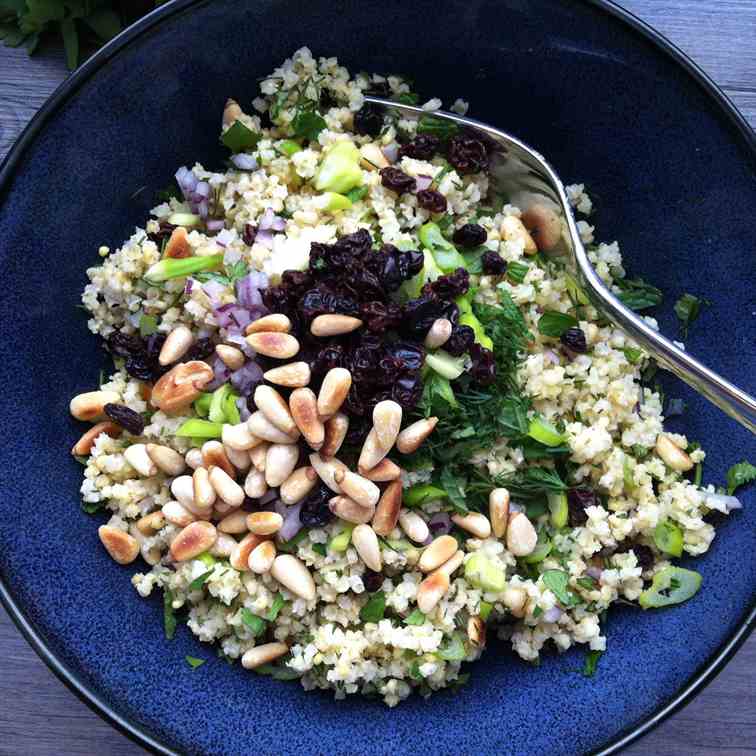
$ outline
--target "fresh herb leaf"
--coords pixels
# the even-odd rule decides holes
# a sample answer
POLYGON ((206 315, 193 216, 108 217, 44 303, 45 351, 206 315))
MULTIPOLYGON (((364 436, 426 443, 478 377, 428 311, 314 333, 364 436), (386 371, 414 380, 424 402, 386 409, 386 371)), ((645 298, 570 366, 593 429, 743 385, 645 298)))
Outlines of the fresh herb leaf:
POLYGON ((79 53, 79 45, 78 32, 75 19, 71 18, 64 18, 60 23, 60 29, 64 44, 67 65, 69 69, 73 71, 78 65, 79 53))
POLYGON ((681 296, 676 302, 674 306, 674 310, 679 321, 680 333, 683 338, 687 337, 690 325, 697 319, 700 314, 702 305, 710 305, 711 303, 707 300, 699 298, 691 294, 687 293, 681 296))
POLYGON ((285 606, 286 602, 282 595, 279 592, 274 599, 270 609, 263 615, 265 620, 272 622, 276 620, 281 609, 285 606))
POLYGON ((346 192, 344 196, 345 196, 353 203, 361 200, 366 197, 369 192, 369 187, 366 185, 362 185, 364 186, 355 187, 346 192))
POLYGON ((410 92, 406 92, 392 97, 392 100, 398 103, 413 106, 418 104, 420 99, 417 93, 410 92))
POLYGON ((538 322, 538 329, 541 334, 551 337, 558 338, 567 330, 578 325, 577 319, 569 314, 556 311, 547 310, 541 316, 538 322))
POLYGON ((150 315, 142 314, 139 321, 139 330, 141 338, 145 338, 157 332, 158 324, 158 320, 156 316, 150 315))
POLYGON ((255 668, 254 671, 258 674, 272 677, 274 679, 281 681, 289 681, 301 678, 301 673, 298 672, 282 664, 277 665, 269 664, 264 664, 255 668))
POLYGON ((630 364, 637 364, 642 357, 643 353, 641 349, 630 347, 625 347, 622 351, 630 364))
POLYGON ((415 609, 413 612, 404 619, 404 623, 408 625, 414 626, 418 626, 424 624, 426 620, 425 615, 419 609, 415 609))
POLYGON ((322 116, 315 110, 307 110, 299 109, 292 122, 293 136, 306 139, 309 141, 315 141, 322 130, 326 128, 326 123, 322 116))
POLYGON ((638 311, 646 309, 657 305, 661 303, 663 299, 663 294, 659 289, 647 283, 640 278, 630 279, 620 279, 615 279, 615 284, 620 290, 618 297, 628 308, 638 311))
POLYGON ((186 661, 192 669, 196 669, 204 664, 208 660, 198 658, 191 656, 186 655, 185 659, 186 661))
POLYGON ((586 590, 594 590, 598 585, 597 581, 593 578, 589 576, 585 576, 577 579, 577 584, 586 590))
POLYGON ((278 552, 291 553, 296 552, 298 544, 306 538, 308 533, 308 528, 302 528, 296 535, 289 540, 278 545, 278 552))
POLYGON ((542 573, 541 579, 545 587, 552 591, 559 602, 566 606, 569 606, 575 603, 575 595, 568 589, 569 577, 567 572, 561 570, 551 569, 542 573))
MULTIPOLYGON (((81 501, 81 507, 84 512, 88 514, 94 514, 100 511, 104 508, 104 501, 94 502, 87 502, 81 501)), ((81 463, 86 465, 86 462, 81 463)))
POLYGON ((506 276, 512 281, 517 284, 522 284, 530 268, 529 264, 521 262, 510 262, 507 267, 506 276))
POLYGON ((327 553, 325 544, 320 543, 312 544, 312 550, 316 553, 322 556, 326 556, 326 552, 327 553))
POLYGON ((452 636, 445 641, 439 648, 437 652, 438 657, 446 661, 460 661, 464 660, 466 653, 464 643, 460 634, 455 632, 452 636))
POLYGON ((196 578, 191 582, 189 586, 189 590, 192 591, 198 590, 202 588, 204 584, 213 572, 213 569, 210 569, 205 572, 196 578))
POLYGON ((508 476, 498 476, 493 479, 491 487, 506 487, 512 496, 528 500, 541 497, 550 492, 561 492, 567 490, 567 486, 556 471, 541 467, 529 467, 524 470, 520 470, 508 476))
POLYGON ((459 127, 457 123, 429 115, 424 115, 419 118, 417 129, 417 133, 434 135, 443 141, 447 140, 459 132, 459 127))
POLYGON ((254 148, 259 140, 261 135, 248 128, 241 120, 237 120, 221 135, 221 142, 235 154, 240 152, 244 152, 254 148))
POLYGON ((469 509, 465 501, 466 497, 465 489, 466 489, 467 478, 463 475, 455 471, 451 465, 447 465, 443 469, 440 476, 441 487, 446 491, 448 498, 455 510, 461 513, 467 513, 469 509))
POLYGON ((171 640, 174 638, 177 625, 177 621, 172 604, 173 600, 173 595, 170 589, 166 588, 163 588, 163 608, 164 630, 166 639, 171 640))
POLYGON ((734 465, 728 470, 727 477, 727 491, 728 495, 732 495, 740 487, 752 481, 756 480, 756 467, 745 460, 734 465))
POLYGON ((591 677, 595 674, 599 660, 604 652, 599 650, 592 650, 586 653, 584 668, 583 666, 582 674, 587 677, 591 677))
POLYGON ((248 608, 244 607, 241 611, 241 616, 243 624, 247 627, 254 637, 257 637, 266 631, 266 622, 260 617, 252 613, 248 608))
POLYGON ((360 619, 365 622, 377 623, 383 619, 386 605, 386 597, 384 591, 380 590, 373 594, 365 605, 360 609, 360 619))

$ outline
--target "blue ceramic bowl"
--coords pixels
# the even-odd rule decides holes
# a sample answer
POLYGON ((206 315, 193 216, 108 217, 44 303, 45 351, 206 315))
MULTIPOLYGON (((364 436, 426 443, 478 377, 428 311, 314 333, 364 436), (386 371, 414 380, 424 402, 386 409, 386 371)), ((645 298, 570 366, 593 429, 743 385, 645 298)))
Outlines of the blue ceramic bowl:
MULTIPOLYGON (((668 292, 660 321, 667 334, 675 330, 670 304, 684 291, 712 299, 688 340, 689 348, 737 384, 755 391, 753 214, 756 210, 756 150, 752 131, 711 83, 670 45, 608 3, 571 0, 292 2, 225 0, 211 2, 172 2, 110 43, 63 85, 26 130, 0 172, 0 259, 4 289, 0 305, 0 415, 3 421, 3 473, 0 479, 0 566, 3 600, 30 641, 58 675, 104 716, 155 751, 191 753, 459 753, 562 754, 615 749, 652 726, 710 679, 751 629, 756 579, 756 498, 752 489, 743 496, 745 509, 721 524, 711 552, 695 563, 705 579, 696 599, 674 610, 654 612, 620 609, 610 614, 609 647, 593 680, 581 677, 582 652, 547 657, 536 670, 495 645, 472 670, 471 683, 458 693, 411 700, 394 711, 367 699, 342 702, 227 666, 183 629, 171 643, 163 638, 160 602, 140 600, 128 582, 133 569, 116 567, 98 543, 95 521, 79 511, 80 468, 67 453, 78 432, 67 411, 69 397, 94 385, 105 359, 77 306, 86 267, 96 262, 99 244, 118 245, 144 218, 155 194, 179 166, 195 159, 214 166, 224 157, 217 140, 219 115, 229 94, 246 103, 255 95, 257 79, 301 45, 309 44, 316 54, 335 55, 353 70, 398 71, 413 77, 420 93, 470 100, 471 114, 520 136, 549 157, 565 181, 585 181, 597 203, 594 221, 602 237, 621 240, 628 266, 668 292), (187 653, 210 661, 192 673, 183 659, 187 653)), ((687 401, 688 411, 675 425, 708 448, 704 480, 720 484, 730 463, 756 455, 754 438, 679 383, 669 382, 666 391, 687 401)))

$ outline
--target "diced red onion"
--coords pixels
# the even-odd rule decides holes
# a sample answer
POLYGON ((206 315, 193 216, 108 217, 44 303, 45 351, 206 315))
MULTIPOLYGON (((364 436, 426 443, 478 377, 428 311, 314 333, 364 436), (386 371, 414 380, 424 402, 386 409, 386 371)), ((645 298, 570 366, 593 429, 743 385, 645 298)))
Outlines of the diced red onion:
POLYGON ((596 580, 600 580, 603 572, 601 568, 595 566, 591 566, 585 570, 585 574, 595 579, 596 580))
POLYGON ((257 169, 258 165, 253 155, 243 153, 239 153, 232 156, 231 159, 232 164, 238 169, 248 171, 253 171, 257 169))
POLYGON ((543 354, 543 362, 555 365, 559 365, 560 361, 558 355, 552 350, 545 350, 543 354))
POLYGON ((231 376, 231 370, 216 356, 211 365, 214 372, 214 378, 206 387, 206 391, 213 391, 215 390, 227 382, 231 376))
POLYGON ((198 203, 196 210, 197 213, 202 219, 206 219, 209 213, 209 205, 207 200, 203 199, 202 201, 198 203))
POLYGON ((232 333, 240 333, 252 320, 250 313, 246 308, 236 303, 229 303, 217 308, 213 307, 213 312, 220 327, 226 329, 232 333))
MULTIPOLYGON (((268 490, 263 496, 259 498, 258 503, 260 506, 264 506, 268 504, 278 497, 278 490, 273 488, 268 490)), ((270 511, 275 511, 274 509, 270 511)))
POLYGON ((235 403, 238 410, 239 410, 240 419, 243 423, 247 421, 251 415, 251 413, 249 409, 245 398, 241 398, 237 399, 235 403))
POLYGON ((201 288, 210 300, 211 306, 216 307, 220 301, 220 298, 225 290, 224 286, 218 282, 212 280, 203 284, 201 288))
POLYGON ((186 279, 184 293, 185 296, 190 296, 194 285, 194 280, 190 277, 186 279))
POLYGON ((283 541, 287 541, 294 537, 301 529, 303 525, 300 519, 300 514, 304 501, 287 508, 284 504, 283 511, 276 510, 285 518, 281 528, 278 533, 279 538, 283 541))
POLYGON ((429 188, 433 181, 432 177, 423 175, 421 175, 416 177, 416 191, 423 191, 429 188))
MULTIPOLYGON (((221 231, 224 229, 225 221, 221 219, 208 219, 206 222, 206 227, 208 231, 221 231)), ((220 241, 220 233, 215 240, 218 244, 224 245, 224 243, 220 241)))
POLYGON ((276 216, 271 208, 266 208, 266 209, 258 224, 258 235, 260 230, 264 231, 268 230, 279 231, 285 231, 286 223, 284 219, 276 216))
POLYGON ((215 238, 215 242, 219 245, 225 247, 234 240, 235 236, 234 232, 228 229, 223 228, 215 238))
POLYGON ((258 306, 262 305, 262 297, 259 289, 268 287, 268 279, 266 275, 255 272, 252 272, 237 281, 236 286, 237 301, 244 307, 258 306))
POLYGON ((193 192, 198 184, 198 180, 193 171, 182 165, 178 170, 175 175, 176 180, 186 199, 189 192, 193 192))
POLYGON ((247 357, 251 358, 255 357, 256 353, 254 349, 249 344, 244 336, 240 334, 232 334, 227 336, 225 340, 230 344, 233 344, 239 348, 247 357))
POLYGON ((398 146, 395 142, 382 148, 382 152, 386 159, 391 163, 395 163, 398 158, 398 146))
POLYGON ((547 610, 543 614, 543 620, 548 623, 555 623, 561 618, 562 614, 562 610, 558 607, 555 606, 547 610))
POLYGON ((202 198, 207 198, 210 196, 211 190, 209 183, 206 181, 199 181, 196 185, 194 192, 202 198))
POLYGON ((255 239, 255 243, 258 243, 265 247, 269 249, 273 249, 273 234, 271 230, 259 228, 256 235, 255 239))
POLYGON ((737 497, 729 495, 710 493, 704 494, 704 502, 708 508, 727 514, 734 510, 742 509, 743 505, 737 497))
POLYGON ((246 397, 250 395, 253 390, 263 379, 263 375, 262 370, 256 362, 249 361, 244 366, 233 372, 230 376, 231 383, 240 395, 246 397))
POLYGON ((428 521, 429 535, 423 545, 429 543, 440 535, 444 535, 449 533, 452 527, 452 523, 449 514, 445 512, 440 512, 433 515, 428 521))

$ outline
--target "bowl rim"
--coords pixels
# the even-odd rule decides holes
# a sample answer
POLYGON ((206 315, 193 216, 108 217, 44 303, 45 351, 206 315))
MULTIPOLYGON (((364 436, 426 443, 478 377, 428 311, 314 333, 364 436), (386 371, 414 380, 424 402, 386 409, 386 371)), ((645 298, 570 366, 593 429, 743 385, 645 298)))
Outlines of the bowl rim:
MULTIPOLYGON (((169 0, 124 30, 97 51, 58 86, 22 131, 0 165, 0 203, 9 190, 15 173, 25 153, 37 135, 67 100, 101 68, 139 37, 171 18, 207 4, 211 0, 169 0)), ((64 661, 55 654, 19 603, 4 575, 0 573, 0 601, 22 635, 46 665, 75 695, 104 720, 134 742, 154 753, 179 756, 178 752, 161 742, 135 721, 121 714, 92 686, 79 679, 64 661)), ((754 598, 731 636, 697 670, 669 701, 643 720, 619 732, 608 742, 591 753, 595 756, 607 756, 618 752, 656 727, 663 721, 686 705, 718 675, 756 627, 756 598, 754 598)), ((660 32, 611 0, 571 0, 594 7, 615 18, 677 63, 716 104, 721 113, 736 129, 756 164, 756 133, 731 100, 699 65, 660 32)))

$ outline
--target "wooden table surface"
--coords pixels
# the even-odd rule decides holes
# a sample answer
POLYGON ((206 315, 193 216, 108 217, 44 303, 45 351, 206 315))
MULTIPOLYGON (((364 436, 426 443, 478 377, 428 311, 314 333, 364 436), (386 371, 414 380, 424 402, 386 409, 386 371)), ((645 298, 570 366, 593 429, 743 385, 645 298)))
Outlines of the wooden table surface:
MULTIPOLYGON (((5 660, 0 678, 0 754, 14 756, 137 756, 145 751, 105 724, 57 680, 22 638, 4 611, 0 608, 0 657, 5 660)), ((694 59, 721 86, 751 123, 756 127, 756 0, 620 0, 620 4, 660 30, 694 59)), ((750 638, 718 678, 689 705, 625 752, 634 756, 700 756, 756 754, 756 637, 750 638)), ((29 61, 24 52, 0 47, 0 159, 5 155, 19 132, 66 74, 61 50, 48 49, 29 61)))

